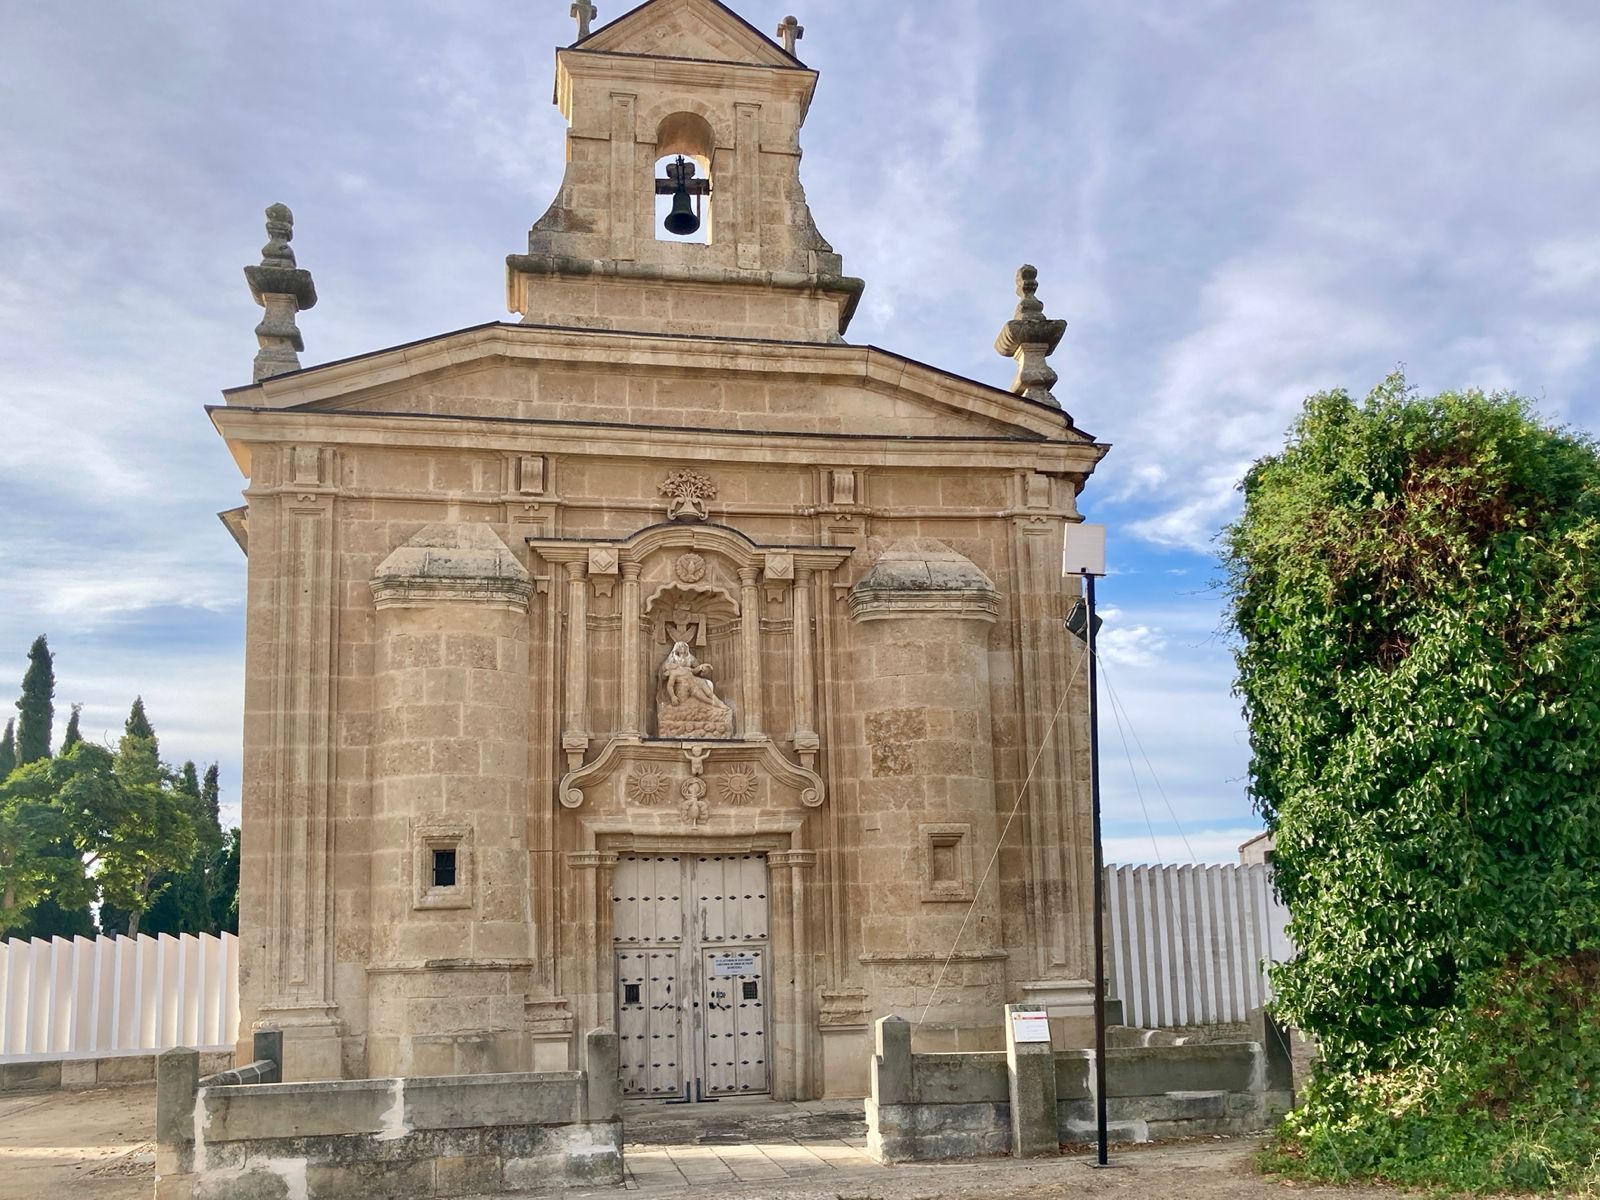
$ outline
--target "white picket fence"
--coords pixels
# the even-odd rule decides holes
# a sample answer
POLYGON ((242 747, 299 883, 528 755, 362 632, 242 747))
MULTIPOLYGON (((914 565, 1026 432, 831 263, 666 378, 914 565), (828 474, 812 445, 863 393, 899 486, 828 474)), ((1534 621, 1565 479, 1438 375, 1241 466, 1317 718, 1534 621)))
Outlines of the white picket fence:
POLYGON ((1152 1028, 1239 1022, 1271 996, 1262 962, 1287 960, 1296 953, 1284 930, 1289 916, 1272 891, 1269 865, 1255 864, 1198 866, 1106 866, 1105 873, 1107 905, 1107 953, 1110 994, 1123 1000, 1125 1023, 1152 1028))
POLYGON ((154 1051, 178 1045, 216 1049, 235 1043, 238 1020, 238 937, 224 932, 220 937, 205 934, 5 941, 0 947, 0 1060, 29 1056, 154 1051))

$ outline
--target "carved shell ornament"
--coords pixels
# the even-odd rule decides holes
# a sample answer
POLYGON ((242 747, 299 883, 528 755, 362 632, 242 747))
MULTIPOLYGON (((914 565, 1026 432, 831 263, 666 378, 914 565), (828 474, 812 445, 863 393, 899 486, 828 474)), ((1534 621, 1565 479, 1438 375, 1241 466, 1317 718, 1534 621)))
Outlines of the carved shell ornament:
POLYGON ((685 553, 676 559, 674 565, 674 571, 677 578, 682 582, 690 584, 696 583, 704 579, 707 571, 706 560, 700 555, 695 553, 685 553))
POLYGON ((709 501, 717 497, 717 487, 711 479, 697 471, 690 469, 682 469, 670 473, 660 486, 659 493, 668 498, 667 520, 705 521, 709 515, 709 501))

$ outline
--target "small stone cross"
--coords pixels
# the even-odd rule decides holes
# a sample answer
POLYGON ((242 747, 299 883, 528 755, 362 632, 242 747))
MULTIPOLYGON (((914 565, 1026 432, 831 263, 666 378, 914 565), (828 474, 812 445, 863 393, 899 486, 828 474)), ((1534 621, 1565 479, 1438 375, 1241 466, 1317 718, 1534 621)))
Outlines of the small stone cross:
POLYGON ((783 44, 784 50, 792 56, 796 54, 796 42, 804 36, 804 27, 800 25, 795 16, 790 15, 785 17, 776 32, 783 44))
POLYGON ((571 6, 570 15, 578 21, 578 41, 590 36, 592 21, 598 17, 597 7, 588 0, 577 0, 571 6))

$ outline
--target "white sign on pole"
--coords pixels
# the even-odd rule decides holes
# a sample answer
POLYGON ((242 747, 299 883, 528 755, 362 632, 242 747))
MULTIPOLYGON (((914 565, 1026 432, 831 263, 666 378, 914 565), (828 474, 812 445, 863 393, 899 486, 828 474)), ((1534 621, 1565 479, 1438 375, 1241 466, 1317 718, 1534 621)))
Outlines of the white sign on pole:
POLYGON ((1051 1039, 1048 1015, 1045 1010, 1018 1010, 1011 1013, 1013 1040, 1017 1043, 1049 1043, 1051 1039))

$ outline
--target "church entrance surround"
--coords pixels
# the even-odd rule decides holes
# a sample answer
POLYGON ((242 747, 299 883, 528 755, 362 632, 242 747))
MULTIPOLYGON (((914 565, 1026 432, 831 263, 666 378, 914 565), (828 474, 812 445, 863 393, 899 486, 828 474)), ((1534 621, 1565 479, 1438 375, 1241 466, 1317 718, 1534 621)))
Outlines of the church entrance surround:
POLYGON ((769 1093, 771 1032, 767 1005, 769 944, 767 856, 760 854, 661 853, 620 855, 613 876, 612 914, 617 1020, 624 1095, 692 1100, 769 1093))

